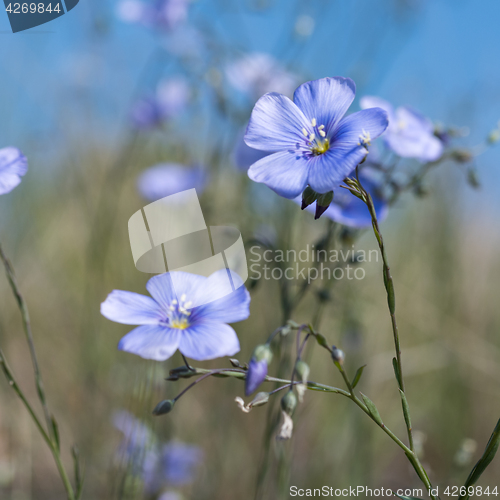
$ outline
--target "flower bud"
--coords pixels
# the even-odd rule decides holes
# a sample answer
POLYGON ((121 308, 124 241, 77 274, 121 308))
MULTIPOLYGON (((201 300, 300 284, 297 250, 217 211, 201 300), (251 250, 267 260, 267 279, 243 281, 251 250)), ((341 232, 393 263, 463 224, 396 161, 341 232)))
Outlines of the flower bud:
POLYGON ((293 430, 293 423, 292 416, 295 409, 297 405, 297 398, 292 390, 289 390, 281 400, 281 405, 283 421, 282 425, 278 434, 276 437, 277 440, 286 440, 291 438, 293 430))
POLYGON ((323 213, 327 210, 333 200, 333 191, 323 194, 319 195, 317 199, 316 207, 315 220, 319 219, 323 213))
POLYGON ((467 163, 471 161, 473 157, 472 153, 469 150, 465 149, 457 149, 452 152, 452 155, 453 159, 461 163, 467 163))
POLYGON ((498 129, 493 129, 488 136, 487 141, 488 143, 492 145, 498 143, 496 142, 500 141, 500 130, 498 129))
POLYGON ((304 394, 307 388, 307 384, 310 371, 308 364, 301 360, 297 360, 295 367, 295 371, 299 380, 301 383, 296 386, 299 402, 302 403, 304 394))
POLYGON ((345 358, 345 355, 343 351, 339 349, 335 346, 332 346, 332 350, 331 354, 333 361, 340 364, 342 366, 345 358))
POLYGON ((272 359, 272 353, 270 347, 266 344, 260 345, 255 348, 253 355, 249 363, 248 370, 246 375, 245 390, 245 395, 251 395, 265 379, 267 375, 268 365, 272 359))
POLYGON ((169 413, 173 409, 175 402, 175 400, 164 400, 159 403, 155 408, 152 413, 154 414, 152 415, 158 416, 163 415, 169 413))
POLYGON ((292 327, 288 324, 284 326, 280 329, 280 335, 281 337, 285 337, 287 335, 292 331, 292 327))
POLYGON ((289 390, 283 397, 281 400, 281 407, 284 413, 288 414, 286 415, 292 416, 294 412, 297 405, 297 398, 293 390, 289 390))

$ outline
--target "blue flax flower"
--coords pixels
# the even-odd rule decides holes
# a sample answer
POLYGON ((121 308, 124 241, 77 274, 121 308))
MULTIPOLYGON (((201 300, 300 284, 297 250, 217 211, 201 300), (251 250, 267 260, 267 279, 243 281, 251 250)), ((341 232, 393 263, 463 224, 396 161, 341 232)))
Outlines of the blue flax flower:
MULTIPOLYGON (((371 226, 372 222, 370 214, 365 203, 344 188, 338 187, 333 190, 334 194, 333 201, 323 215, 338 223, 355 228, 362 228, 371 226)), ((381 191, 382 187, 380 181, 376 177, 374 170, 366 166, 359 173, 359 179, 362 185, 372 197, 378 221, 384 220, 387 215, 389 206, 387 201, 381 191)), ((316 208, 313 203, 304 209, 315 215, 316 208)), ((294 201, 300 205, 303 197, 299 196, 294 201)))
POLYGON ((203 191, 207 184, 208 180, 208 175, 200 166, 187 167, 182 165, 170 163, 166 163, 153 166, 145 170, 138 178, 137 185, 139 193, 146 199, 150 201, 154 201, 173 194, 190 189, 195 188, 199 194, 203 191))
POLYGON ((362 98, 360 103, 362 108, 367 109, 375 107, 382 108, 388 113, 389 121, 389 125, 386 132, 383 137, 385 143, 393 152, 402 157, 415 158, 424 162, 437 160, 442 155, 443 149, 443 143, 439 138, 434 135, 434 128, 432 122, 417 111, 409 107, 405 106, 394 109, 390 103, 378 97, 367 96, 362 98))
POLYGON ((268 92, 278 92, 287 95, 291 95, 298 82, 298 77, 284 68, 275 58, 268 54, 256 52, 247 54, 227 65, 225 71, 226 76, 230 84, 237 90, 254 98, 258 98, 268 92))
MULTIPOLYGON (((101 313, 110 320, 129 325, 141 325, 133 330, 120 340, 118 348, 145 358, 163 361, 172 356, 178 348, 183 355, 198 361, 233 355, 239 351, 240 347, 236 333, 228 324, 246 319, 249 315, 250 295, 242 284, 227 296, 228 272, 224 269, 213 273, 209 278, 184 272, 171 272, 152 277, 145 286, 153 298, 127 291, 114 290, 101 305, 101 313), (193 303, 202 305, 193 307, 193 303)), ((231 276, 235 286, 239 285, 237 276, 233 272, 231 276)))
POLYGON ((8 193, 14 189, 21 181, 21 177, 25 175, 28 169, 27 160, 25 156, 17 148, 11 147, 8 147, 0 149, 0 195, 8 193))
POLYGON ((190 90, 187 81, 179 76, 161 81, 154 92, 138 100, 132 107, 131 116, 132 121, 137 128, 144 129, 152 128, 160 125, 165 121, 174 118, 182 112, 187 106, 190 96, 190 90))
POLYGON ((123 0, 118 6, 118 14, 121 19, 127 22, 141 24, 148 28, 170 31, 184 23, 187 18, 190 0, 153 0, 152 2, 146 3, 136 0, 123 0))
POLYGON ((355 97, 355 84, 350 78, 334 77, 307 82, 297 88, 292 101, 281 94, 269 93, 260 98, 253 109, 244 140, 250 147, 274 153, 259 160, 250 167, 248 174, 251 179, 265 184, 283 197, 292 199, 299 195, 308 185, 317 193, 327 193, 340 184, 366 156, 370 142, 384 132, 388 124, 387 113, 379 108, 372 108, 343 117, 355 97))
POLYGON ((113 417, 113 425, 122 432, 123 438, 118 451, 119 458, 127 463, 130 468, 130 472, 143 480, 145 491, 149 494, 155 494, 166 487, 186 485, 193 481, 196 468, 203 459, 203 452, 199 447, 176 441, 161 445, 146 425, 126 411, 118 411, 113 417))

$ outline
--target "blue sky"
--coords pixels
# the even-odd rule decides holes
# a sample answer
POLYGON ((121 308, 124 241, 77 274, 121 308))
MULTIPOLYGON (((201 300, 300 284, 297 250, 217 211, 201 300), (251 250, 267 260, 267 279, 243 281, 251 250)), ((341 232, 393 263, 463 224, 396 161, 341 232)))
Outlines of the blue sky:
MULTIPOLYGON (((500 44, 500 3, 496 0, 380 0, 306 0, 296 3, 290 0, 196 0, 191 11, 193 22, 203 25, 225 43, 230 50, 257 50, 273 54, 287 64, 298 68, 305 79, 337 75, 350 76, 358 84, 358 94, 377 94, 397 104, 410 104, 437 121, 471 127, 470 145, 479 143, 500 118, 500 67, 498 63, 500 44), (289 49, 290 31, 299 15, 309 15, 316 20, 316 30, 294 50, 289 49), (248 8, 252 1, 271 4, 270 9, 262 10, 248 8)), ((10 34, 6 12, 0 12, 0 77, 2 91, 0 95, 0 136, 2 145, 15 144, 33 154, 47 155, 62 149, 69 133, 79 134, 82 125, 87 128, 87 138, 92 141, 92 130, 112 141, 118 140, 133 94, 147 58, 159 41, 143 27, 124 24, 114 16, 116 2, 108 0, 81 0, 77 8, 61 18, 24 33, 10 34)), ((497 162, 499 149, 483 155, 478 163, 483 177, 488 176, 494 185, 500 184, 497 162)), ((493 200, 497 197, 491 187, 485 186, 486 198, 493 200)), ((175 71, 167 65, 163 72, 175 71)))

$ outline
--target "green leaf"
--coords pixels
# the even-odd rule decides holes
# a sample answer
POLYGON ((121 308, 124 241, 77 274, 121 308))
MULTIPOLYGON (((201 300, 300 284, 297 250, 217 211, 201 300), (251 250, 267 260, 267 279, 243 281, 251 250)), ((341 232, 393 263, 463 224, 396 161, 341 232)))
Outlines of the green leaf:
POLYGON ((352 388, 354 389, 358 383, 362 375, 364 368, 368 365, 363 365, 358 369, 352 382, 352 388))
POLYGON ((377 408, 373 402, 365 395, 362 393, 360 393, 369 412, 372 417, 378 424, 382 426, 383 424, 382 420, 377 408))
POLYGON ((321 346, 326 348, 329 349, 330 347, 327 342, 326 338, 321 334, 319 333, 314 333, 313 335, 316 337, 317 343, 321 346))
POLYGON ((60 452, 60 436, 57 422, 54 417, 55 416, 51 416, 53 434, 55 443, 56 446, 58 451, 60 452))
POLYGON ((394 495, 401 499, 406 500, 422 500, 417 497, 401 496, 394 493, 394 495))
POLYGON ((411 421, 409 407, 405 394, 402 390, 398 391, 400 392, 402 403, 404 418, 408 429, 411 429, 411 421))
POLYGON ((500 444, 500 420, 499 420, 488 442, 484 452, 482 456, 479 460, 475 465, 465 483, 465 489, 475 484, 494 458, 500 444))
POLYGON ((393 367, 396 379, 398 383, 399 388, 401 389, 402 387, 401 381, 399 377, 399 372, 398 363, 396 357, 394 357, 392 361, 393 365, 393 367))
POLYGON ((79 450, 76 446, 72 446, 71 450, 74 463, 74 470, 76 490, 76 499, 78 500, 81 496, 83 490, 84 476, 84 472, 81 467, 79 450))

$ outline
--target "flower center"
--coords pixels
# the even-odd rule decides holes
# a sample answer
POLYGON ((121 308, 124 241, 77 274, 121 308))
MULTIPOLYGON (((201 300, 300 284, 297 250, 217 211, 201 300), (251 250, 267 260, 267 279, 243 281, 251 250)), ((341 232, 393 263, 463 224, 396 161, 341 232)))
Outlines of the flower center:
POLYGON ((317 156, 322 154, 329 150, 330 145, 329 140, 326 136, 325 127, 324 125, 317 125, 317 121, 315 117, 311 120, 311 124, 313 128, 313 132, 309 134, 305 128, 302 129, 303 135, 307 138, 306 141, 307 147, 309 148, 313 155, 317 156))
POLYGON ((167 310, 167 318, 168 326, 179 329, 183 330, 189 327, 189 317, 191 314, 191 312, 187 310, 192 306, 192 302, 186 300, 186 296, 187 295, 183 294, 178 302, 175 298, 170 305, 167 310))

